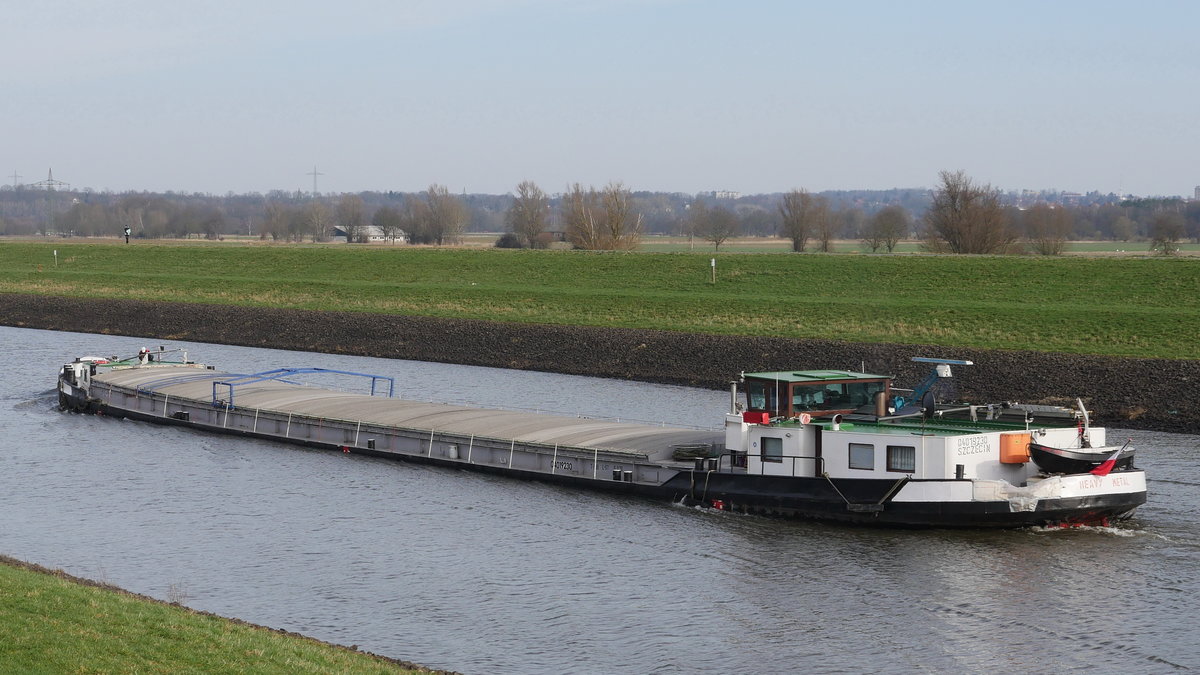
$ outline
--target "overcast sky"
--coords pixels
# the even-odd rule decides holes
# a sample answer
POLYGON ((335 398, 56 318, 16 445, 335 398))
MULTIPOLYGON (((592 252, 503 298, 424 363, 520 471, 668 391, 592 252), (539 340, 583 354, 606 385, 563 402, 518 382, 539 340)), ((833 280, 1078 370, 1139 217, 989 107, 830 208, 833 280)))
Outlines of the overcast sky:
POLYGON ((318 167, 320 192, 416 191, 438 182, 457 192, 505 193, 529 178, 553 194, 575 182, 598 187, 616 180, 635 190, 764 192, 933 186, 940 170, 964 169, 975 179, 998 187, 1189 196, 1200 181, 1200 2, 1011 1, 801 2, 670 0, 383 0, 154 2, 67 0, 48 3, 4 1, 0 32, 1 182, 38 182, 49 170, 76 189, 224 192, 312 189, 311 170, 318 167))

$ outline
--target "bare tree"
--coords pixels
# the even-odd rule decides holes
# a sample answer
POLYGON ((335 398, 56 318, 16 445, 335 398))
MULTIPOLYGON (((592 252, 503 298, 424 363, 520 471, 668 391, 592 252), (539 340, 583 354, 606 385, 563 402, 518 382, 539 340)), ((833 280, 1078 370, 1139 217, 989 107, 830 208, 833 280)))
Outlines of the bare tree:
POLYGON ((336 216, 338 224, 346 235, 347 242, 356 243, 364 243, 369 240, 366 235, 366 219, 363 199, 357 195, 348 194, 342 196, 336 207, 336 216))
POLYGON ((819 252, 830 253, 834 251, 834 240, 838 238, 839 234, 848 225, 852 225, 861 214, 856 208, 849 211, 830 211, 823 199, 823 207, 817 213, 815 234, 818 242, 819 252))
POLYGON ((274 240, 286 240, 288 236, 288 224, 290 219, 289 208, 273 201, 268 201, 264 207, 264 219, 260 229, 260 239, 269 237, 274 240))
POLYGON ((526 180, 518 184, 515 198, 505 217, 509 231, 519 238, 522 247, 535 248, 543 244, 538 237, 545 231, 549 200, 545 192, 538 187, 534 182, 526 180))
POLYGON ((876 216, 871 218, 863 229, 860 240, 864 248, 872 253, 877 253, 884 245, 884 240, 880 224, 876 222, 877 213, 876 216))
POLYGON ((426 194, 426 232, 431 242, 440 245, 444 243, 457 243, 465 227, 467 216, 465 208, 461 201, 450 193, 444 185, 432 184, 426 194))
POLYGON ((806 251, 808 239, 812 237, 820 225, 828 216, 828 203, 824 198, 810 193, 804 189, 797 189, 785 194, 779 208, 782 220, 780 231, 781 235, 792 240, 793 251, 802 252, 806 251))
POLYGON ((213 240, 221 239, 226 230, 226 219, 224 214, 219 208, 213 207, 208 207, 200 210, 198 214, 199 218, 199 226, 206 239, 213 240))
POLYGON ((562 211, 568 238, 576 248, 595 250, 633 250, 639 245, 641 231, 641 215, 635 214, 630 191, 618 182, 611 182, 601 193, 592 188, 585 190, 577 183, 570 187, 563 199, 562 211))
POLYGON ((83 219, 84 205, 81 203, 76 203, 67 211, 63 213, 54 214, 52 223, 54 230, 68 236, 86 236, 89 234, 85 229, 83 219))
POLYGON ((926 246, 929 250, 973 254, 1001 253, 1017 239, 1007 222, 999 201, 999 191, 988 185, 976 186, 963 170, 953 172, 943 171, 939 174, 942 184, 934 194, 932 203, 924 216, 926 246))
POLYGON ((1063 207, 1053 207, 1044 203, 1038 203, 1021 214, 1026 236, 1035 252, 1044 255, 1060 255, 1065 249, 1066 242, 1073 228, 1073 219, 1070 210, 1063 207))
POLYGON ((619 182, 611 182, 604 190, 601 197, 603 209, 603 224, 602 228, 605 248, 615 250, 635 250, 640 242, 641 230, 641 214, 634 214, 630 191, 619 182))
POLYGON ((1160 211, 1154 216, 1150 226, 1150 235, 1151 239, 1150 250, 1160 252, 1164 255, 1171 255, 1176 253, 1180 250, 1179 241, 1186 236, 1185 218, 1179 213, 1171 211, 1160 211))
MULTIPOLYGON (((303 241, 304 229, 300 224, 301 218, 298 210, 274 201, 268 201, 264 208, 264 219, 260 229, 260 238, 265 240, 268 236, 275 241, 303 241)), ((148 229, 153 228, 149 224, 148 229)))
POLYGON ((689 249, 694 249, 693 237, 704 237, 709 225, 710 210, 706 202, 698 196, 693 202, 687 206, 687 213, 682 222, 682 226, 688 238, 689 249))
POLYGON ((729 238, 737 235, 740 230, 740 222, 735 214, 721 206, 715 206, 708 214, 704 228, 702 232, 705 239, 713 243, 715 252, 729 238))
POLYGON ((393 207, 389 206, 383 206, 373 214, 371 222, 380 232, 383 237, 390 242, 394 243, 396 239, 403 231, 403 219, 401 213, 393 207))
POLYGON ((1184 208, 1183 215, 1185 222, 1187 232, 1187 236, 1191 238, 1194 243, 1200 243, 1200 201, 1193 200, 1188 202, 1184 208))
POLYGON ((149 236, 164 236, 166 232, 170 219, 166 208, 156 208, 149 211, 144 218, 145 228, 149 236))
POLYGON ((119 224, 123 228, 129 228, 131 232, 138 236, 144 236, 145 232, 145 228, 143 218, 145 211, 145 207, 141 205, 131 205, 127 204, 119 204, 117 208, 117 216, 119 224))
POLYGON ((850 207, 839 212, 840 230, 840 236, 847 238, 852 238, 859 237, 865 229, 867 221, 866 215, 861 208, 855 207, 850 207))
POLYGON ((595 250, 603 248, 601 229, 599 225, 598 215, 600 210, 600 201, 598 193, 592 188, 585 190, 576 182, 563 197, 562 211, 567 238, 576 249, 595 250))
POLYGON ((758 204, 737 204, 733 210, 740 222, 740 234, 748 236, 772 236, 780 229, 774 219, 775 214, 774 210, 768 209, 758 204))
POLYGON ((330 220, 329 209, 321 201, 312 201, 304 208, 302 220, 304 233, 308 235, 313 242, 321 242, 328 241, 329 237, 328 229, 330 220))
POLYGON ((1115 219, 1112 224, 1112 235, 1114 239, 1127 242, 1134 237, 1137 231, 1137 223, 1127 216, 1122 214, 1115 219))
POLYGON ((401 226, 409 235, 409 243, 420 244, 426 244, 434 241, 431 233, 429 207, 427 202, 414 196, 410 196, 405 199, 401 212, 401 226))
POLYGON ((882 209, 868 220, 864 227, 863 241, 873 253, 883 246, 890 253, 894 251, 897 244, 908 232, 910 225, 910 221, 907 211, 899 205, 892 205, 882 209))

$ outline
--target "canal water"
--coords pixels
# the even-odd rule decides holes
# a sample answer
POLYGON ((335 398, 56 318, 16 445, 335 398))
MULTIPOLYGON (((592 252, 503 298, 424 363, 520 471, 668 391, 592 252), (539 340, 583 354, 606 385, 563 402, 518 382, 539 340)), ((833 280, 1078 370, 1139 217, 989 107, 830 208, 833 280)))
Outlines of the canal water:
MULTIPOLYGON (((1200 668, 1200 506, 1200 436, 1110 431, 1110 437, 1133 436, 1150 477, 1150 499, 1133 521, 1111 528, 1003 531, 899 531, 805 523, 723 513, 450 470, 57 411, 55 370, 77 355, 128 355, 158 341, 0 327, 0 354, 7 372, 0 380, 0 553, 193 607, 436 667, 475 673, 981 672, 1165 672, 1200 668)), ((187 343, 193 357, 225 370, 251 372, 285 366, 315 366, 396 376, 398 396, 712 426, 728 407, 728 393, 549 374, 187 343)))

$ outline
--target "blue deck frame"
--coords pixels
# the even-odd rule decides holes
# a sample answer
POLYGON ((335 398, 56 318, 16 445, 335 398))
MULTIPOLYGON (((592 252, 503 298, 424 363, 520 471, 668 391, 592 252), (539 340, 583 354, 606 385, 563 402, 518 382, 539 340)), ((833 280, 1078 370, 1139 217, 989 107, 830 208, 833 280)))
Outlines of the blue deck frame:
POLYGON ((336 374, 370 378, 371 382, 370 396, 376 396, 377 382, 385 380, 389 384, 387 397, 391 398, 394 394, 395 381, 393 377, 349 371, 310 367, 302 368, 282 368, 256 373, 235 376, 229 379, 213 381, 212 403, 214 407, 234 407, 234 393, 236 387, 260 382, 277 380, 294 384, 303 384, 283 379, 294 375, 309 374, 336 374), (228 388, 228 399, 223 402, 218 395, 218 388, 222 386, 228 388))

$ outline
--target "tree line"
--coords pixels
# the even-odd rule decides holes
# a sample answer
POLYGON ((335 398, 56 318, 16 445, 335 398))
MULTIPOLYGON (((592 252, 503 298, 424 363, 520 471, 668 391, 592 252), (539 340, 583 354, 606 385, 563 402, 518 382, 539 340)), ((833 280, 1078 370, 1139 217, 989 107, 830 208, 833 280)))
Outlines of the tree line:
POLYGON ((1182 240, 1189 239, 1200 243, 1200 201, 1186 201, 1179 198, 1127 200, 1118 204, 1105 204, 1081 207, 1036 203, 1026 208, 1004 204, 1000 191, 989 185, 977 184, 963 170, 940 172, 940 184, 923 216, 920 234, 924 248, 936 252, 963 253, 1014 253, 1027 251, 1045 255, 1057 255, 1064 251, 1066 242, 1070 239, 1131 241, 1148 239, 1151 249, 1166 254, 1176 253, 1182 240))
POLYGON ((632 191, 617 181, 598 189, 576 183, 553 196, 531 181, 522 181, 510 195, 456 195, 437 183, 419 193, 371 192, 324 196, 298 192, 215 196, 206 194, 51 192, 11 186, 0 187, 0 234, 33 234, 75 236, 117 236, 127 227, 137 237, 196 237, 218 239, 232 234, 281 241, 325 241, 337 231, 351 241, 383 240, 435 244, 455 243, 464 232, 503 232, 500 246, 538 248, 559 242, 580 249, 634 249, 646 234, 671 234, 711 244, 715 250, 737 235, 788 238, 794 251, 830 252, 850 239, 865 250, 890 253, 901 240, 918 238, 926 250, 959 253, 1035 252, 1054 256, 1072 239, 1142 242, 1167 253, 1189 238, 1200 242, 1200 202, 1171 198, 1122 200, 1113 195, 1014 194, 976 183, 962 171, 946 171, 934 190, 844 191, 809 192, 801 187, 782 194, 736 196, 632 191))
POLYGON ((632 193, 619 182, 612 182, 601 190, 576 183, 559 199, 558 215, 561 220, 561 230, 549 230, 553 213, 550 197, 532 181, 523 181, 517 187, 516 194, 506 214, 507 233, 497 244, 502 247, 544 248, 556 240, 568 242, 575 248, 589 250, 632 250, 637 248, 643 232, 643 219, 632 199, 632 193))
POLYGON ((200 238, 216 240, 232 234, 286 242, 329 241, 338 230, 350 241, 365 242, 369 239, 368 225, 373 225, 385 240, 437 244, 456 243, 469 224, 470 214, 462 199, 450 193, 445 186, 434 184, 421 193, 360 193, 318 198, 301 193, 274 192, 267 195, 229 195, 225 196, 135 193, 99 194, 0 189, 0 235, 119 236, 127 227, 138 238, 200 238))
POLYGON ((338 231, 348 242, 367 243, 375 236, 392 244, 398 241, 419 244, 452 244, 458 242, 467 224, 467 211, 463 203, 444 186, 433 184, 428 190, 405 199, 397 206, 386 204, 375 208, 368 218, 368 205, 360 194, 348 194, 338 197, 331 206, 319 199, 300 205, 290 205, 277 202, 267 202, 264 207, 264 218, 259 238, 283 241, 327 241, 338 231), (373 233, 368 226, 376 228, 373 233))

